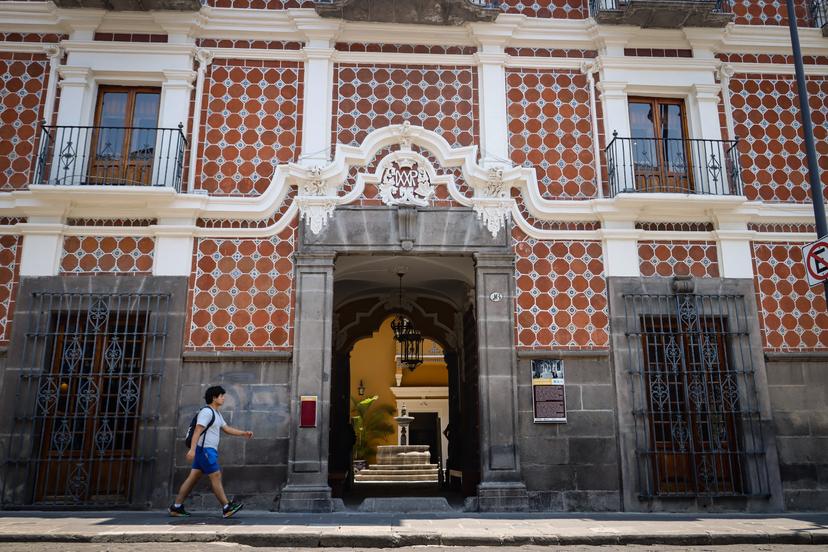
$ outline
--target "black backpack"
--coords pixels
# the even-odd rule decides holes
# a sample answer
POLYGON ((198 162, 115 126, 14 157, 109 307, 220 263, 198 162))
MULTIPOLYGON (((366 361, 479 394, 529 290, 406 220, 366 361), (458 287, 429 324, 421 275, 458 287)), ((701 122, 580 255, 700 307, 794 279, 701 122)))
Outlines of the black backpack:
POLYGON ((202 445, 204 442, 204 438, 208 429, 212 426, 215 420, 215 411, 210 407, 203 407, 192 419, 190 423, 187 431, 185 435, 184 443, 188 449, 192 447, 192 438, 197 424, 198 414, 205 408, 210 408, 212 415, 210 422, 207 425, 201 435, 202 439, 202 445))

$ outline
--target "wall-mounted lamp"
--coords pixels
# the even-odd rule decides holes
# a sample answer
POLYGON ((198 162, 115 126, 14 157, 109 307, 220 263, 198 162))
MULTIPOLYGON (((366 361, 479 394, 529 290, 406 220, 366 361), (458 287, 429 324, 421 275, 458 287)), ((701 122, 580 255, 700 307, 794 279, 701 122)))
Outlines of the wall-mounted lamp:
POLYGON ((360 379, 358 387, 358 395, 360 396, 364 396, 365 392, 365 387, 362 379, 360 379))

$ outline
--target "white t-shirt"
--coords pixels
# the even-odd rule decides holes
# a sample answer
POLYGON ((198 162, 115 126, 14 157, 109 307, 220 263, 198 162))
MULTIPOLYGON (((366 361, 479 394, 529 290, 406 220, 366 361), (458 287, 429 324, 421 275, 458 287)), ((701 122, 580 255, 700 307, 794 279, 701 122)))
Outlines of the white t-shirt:
POLYGON ((197 418, 197 424, 206 428, 210 422, 212 416, 212 412, 215 412, 215 419, 210 427, 206 430, 204 438, 200 435, 196 445, 208 448, 218 449, 221 431, 221 428, 227 424, 219 412, 206 405, 200 411, 197 418))

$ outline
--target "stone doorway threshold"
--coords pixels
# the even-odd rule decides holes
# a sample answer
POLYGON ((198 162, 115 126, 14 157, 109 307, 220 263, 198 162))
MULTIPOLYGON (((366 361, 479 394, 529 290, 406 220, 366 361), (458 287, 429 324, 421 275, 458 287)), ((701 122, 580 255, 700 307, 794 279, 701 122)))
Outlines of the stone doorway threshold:
POLYGON ((349 489, 341 499, 335 499, 345 511, 360 512, 392 512, 396 513, 417 512, 464 512, 469 506, 470 500, 477 497, 464 497, 462 493, 446 489, 434 484, 372 484, 368 485, 356 484, 349 489))

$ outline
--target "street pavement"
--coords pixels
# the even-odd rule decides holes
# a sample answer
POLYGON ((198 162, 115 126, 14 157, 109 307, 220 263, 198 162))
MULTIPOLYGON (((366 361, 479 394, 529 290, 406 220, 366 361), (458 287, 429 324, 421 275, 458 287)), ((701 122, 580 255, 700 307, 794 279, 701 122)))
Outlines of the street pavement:
MULTIPOLYGON (((828 545, 744 545, 667 546, 621 545, 595 546, 541 546, 529 545, 518 547, 474 547, 472 552, 713 552, 821 552, 828 551, 828 545)), ((99 544, 85 543, 77 544, 55 543, 26 543, 6 544, 0 543, 0 552, 136 552, 136 544, 99 544)), ((246 545, 231 543, 152 543, 152 552, 281 552, 286 548, 256 548, 246 545)), ((378 552, 382 550, 397 552, 457 552, 468 549, 463 547, 422 546, 389 549, 341 548, 293 548, 290 552, 317 552, 321 550, 359 552, 378 552)))
MULTIPOLYGON (((242 510, 236 517, 224 521, 214 512, 196 513, 190 518, 170 518, 163 512, 4 512, 0 518, 0 543, 8 547, 26 544, 25 550, 35 550, 33 544, 63 543, 74 546, 84 543, 113 545, 135 543, 199 543, 198 549, 220 551, 236 545, 301 548, 337 547, 356 548, 394 548, 420 546, 492 547, 533 545, 574 547, 584 545, 652 545, 695 546, 754 545, 801 545, 828 545, 828 514, 726 515, 704 515, 600 513, 576 514, 544 513, 520 514, 480 514, 456 512, 391 514, 344 512, 329 514, 283 514, 242 510)), ((43 549, 68 552, 67 545, 43 549)), ((149 547, 134 545, 123 550, 145 549, 149 547)), ((164 549, 153 545, 153 552, 164 549)), ((118 550, 110 547, 96 550, 118 550)))

